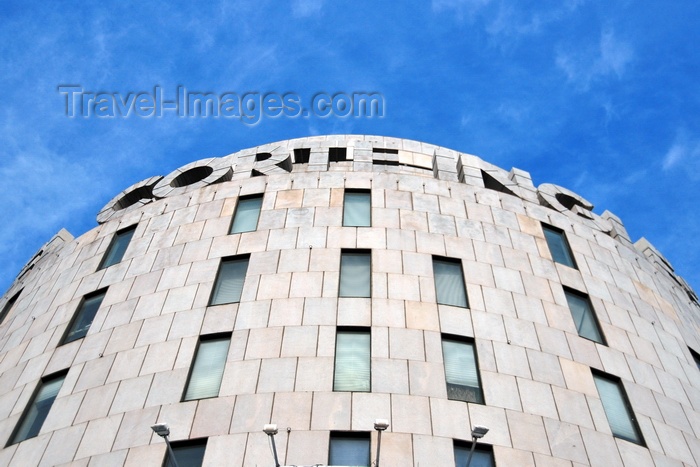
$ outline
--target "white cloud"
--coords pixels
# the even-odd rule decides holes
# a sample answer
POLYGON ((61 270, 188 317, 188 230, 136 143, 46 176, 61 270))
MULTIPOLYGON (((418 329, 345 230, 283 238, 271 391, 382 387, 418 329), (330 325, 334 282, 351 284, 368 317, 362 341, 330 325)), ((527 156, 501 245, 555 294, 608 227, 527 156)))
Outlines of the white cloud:
POLYGON ((685 130, 679 130, 671 146, 663 157, 662 168, 664 171, 668 171, 682 164, 687 169, 683 171, 692 179, 695 180, 700 179, 700 139, 696 138, 690 138, 685 130))
POLYGON ((294 0, 292 4, 292 11, 295 17, 307 17, 314 16, 320 14, 323 4, 323 0, 294 0))
POLYGON ((623 77, 634 57, 633 47, 629 43, 617 38, 612 30, 602 31, 597 47, 583 47, 579 44, 575 45, 576 51, 568 52, 561 50, 557 53, 556 64, 566 75, 568 80, 584 90, 588 89, 592 83, 600 79, 613 77, 619 79, 623 77))

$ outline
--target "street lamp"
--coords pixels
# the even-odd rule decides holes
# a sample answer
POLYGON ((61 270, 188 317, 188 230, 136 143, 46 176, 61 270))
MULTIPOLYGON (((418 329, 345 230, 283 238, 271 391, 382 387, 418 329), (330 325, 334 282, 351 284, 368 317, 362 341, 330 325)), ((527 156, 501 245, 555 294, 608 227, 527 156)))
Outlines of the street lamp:
POLYGON ((158 435, 164 438, 168 451, 168 458, 172 463, 174 467, 179 467, 178 465, 168 437, 170 433, 167 423, 158 423, 151 426, 152 430, 158 435))
POLYGON ((471 434, 472 438, 472 444, 469 455, 467 459, 466 466, 464 467, 469 467, 478 439, 482 438, 490 429, 484 426, 475 425, 472 430, 471 434))
POLYGON ((380 452, 381 442, 381 438, 382 432, 386 430, 389 426, 389 423, 387 419, 376 419, 374 425, 374 429, 378 432, 377 449, 376 456, 375 467, 379 467, 380 452))
POLYGON ((278 433, 277 424, 266 424, 263 429, 264 433, 268 435, 271 442, 275 463, 275 467, 280 467, 278 459, 274 437, 278 433))

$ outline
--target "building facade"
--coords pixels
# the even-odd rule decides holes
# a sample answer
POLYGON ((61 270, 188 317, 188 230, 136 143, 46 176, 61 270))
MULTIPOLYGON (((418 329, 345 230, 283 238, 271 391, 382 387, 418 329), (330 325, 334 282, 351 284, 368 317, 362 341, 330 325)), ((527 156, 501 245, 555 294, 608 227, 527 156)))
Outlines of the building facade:
POLYGON ((598 216, 580 195, 553 184, 534 186, 527 171, 501 169, 477 157, 425 143, 387 137, 337 135, 287 140, 189 164, 166 176, 149 178, 122 191, 97 216, 98 226, 76 238, 62 230, 28 262, 0 303, 0 466, 160 466, 166 457, 166 443, 150 426, 167 422, 174 452, 181 465, 230 466, 273 466, 272 440, 281 465, 374 465, 379 439, 374 420, 383 419, 390 425, 381 434, 380 466, 465 466, 475 425, 489 427, 476 446, 471 466, 691 466, 700 464, 700 309, 697 296, 651 243, 630 240, 621 220, 607 211, 598 216), (266 424, 278 425, 273 440, 262 430, 266 424))

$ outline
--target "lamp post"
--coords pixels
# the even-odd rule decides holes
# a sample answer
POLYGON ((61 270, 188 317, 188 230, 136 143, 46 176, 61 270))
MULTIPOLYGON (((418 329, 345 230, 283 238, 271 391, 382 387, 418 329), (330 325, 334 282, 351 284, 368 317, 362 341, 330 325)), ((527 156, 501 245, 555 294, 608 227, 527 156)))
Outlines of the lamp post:
POLYGON ((380 454, 381 442, 381 438, 382 432, 386 430, 389 426, 388 420, 384 419, 376 419, 374 425, 374 429, 378 432, 377 449, 376 456, 375 467, 379 467, 380 454))
POLYGON ((484 426, 475 425, 472 430, 471 434, 472 438, 472 444, 468 458, 467 457, 466 467, 469 467, 478 439, 482 438, 490 429, 484 426))
POLYGON ((168 437, 170 433, 167 423, 159 423, 151 426, 152 430, 158 435, 164 438, 167 447, 169 460, 173 465, 175 467, 179 467, 177 462, 168 437))
POLYGON ((278 433, 277 424, 265 424, 263 430, 269 437, 271 441, 274 459, 275 463, 275 467, 280 467, 278 459, 274 437, 278 433))

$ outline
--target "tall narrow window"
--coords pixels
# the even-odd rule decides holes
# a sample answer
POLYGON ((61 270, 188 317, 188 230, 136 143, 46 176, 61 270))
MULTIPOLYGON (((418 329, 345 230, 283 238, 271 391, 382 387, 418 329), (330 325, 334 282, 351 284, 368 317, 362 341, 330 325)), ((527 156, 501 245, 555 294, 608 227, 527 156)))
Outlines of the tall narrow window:
POLYGON ((22 291, 22 290, 18 291, 15 295, 11 297, 2 309, 0 313, 0 325, 3 321, 7 317, 14 306, 20 295, 22 291))
POLYGON ((461 261, 453 259, 433 257, 433 268, 436 291, 437 303, 461 307, 468 307, 468 304, 463 275, 461 261))
POLYGON ((58 375, 54 375, 43 379, 15 429, 8 446, 25 440, 37 436, 61 387, 65 378, 65 373, 58 375))
POLYGON ((370 465, 370 437, 369 433, 355 432, 332 432, 330 436, 329 455, 328 466, 350 466, 365 467, 370 465))
POLYGON ((68 343, 84 337, 87 333, 106 294, 106 290, 102 290, 89 295, 83 298, 77 311, 72 319, 64 338, 62 344, 68 343))
POLYGON ((339 297, 370 297, 371 289, 371 253, 367 250, 343 250, 341 254, 339 297))
POLYGON ((240 301, 242 291, 249 260, 248 256, 236 257, 222 259, 217 278, 214 287, 210 301, 210 305, 216 305, 230 303, 235 303, 240 301))
POLYGON ((261 195, 257 195, 253 196, 239 198, 230 231, 231 234, 254 231, 256 230, 262 204, 263 196, 261 195))
POLYGON ((619 379, 606 374, 594 371, 593 375, 595 382, 609 425, 614 436, 641 445, 645 445, 645 443, 631 407, 628 400, 622 384, 619 379))
POLYGON ((700 354, 699 354, 692 349, 690 347, 689 350, 698 369, 700 370, 700 354))
POLYGON ((211 336, 201 337, 193 362, 191 371, 186 388, 183 400, 187 401, 214 397, 218 396, 231 339, 231 335, 219 336, 211 336))
POLYGON ((444 365, 446 378, 448 399, 470 402, 483 403, 483 397, 481 389, 475 350, 472 342, 455 338, 443 336, 442 343, 444 365))
MULTIPOLYGON (((470 462, 469 467, 493 467, 494 463, 493 454, 491 446, 478 444, 474 447, 474 451, 470 462)), ((467 461, 472 445, 471 443, 454 440, 454 451, 455 467, 464 467, 467 465, 467 461)))
POLYGON ((573 268, 577 268, 574 258, 564 232, 561 230, 551 226, 543 224, 543 230, 547 244, 553 259, 556 262, 573 268))
MULTIPOLYGON (((205 452, 207 443, 207 439, 206 438, 200 439, 172 442, 172 450, 178 467, 201 467, 203 462, 205 452)), ((175 463, 173 463, 168 452, 166 451, 165 459, 163 463, 163 467, 175 467, 175 463)))
POLYGON ((371 195, 369 190, 346 190, 344 194, 343 226, 367 227, 371 225, 371 195))
POLYGON ((570 289, 565 288, 564 290, 569 307, 579 335, 583 337, 604 345, 605 342, 596 317, 589 299, 584 295, 570 289))
POLYGON ((136 226, 132 226, 128 228, 118 231, 113 238, 101 263, 99 269, 103 269, 115 264, 119 263, 122 259, 133 235, 136 229, 136 226))
POLYGON ((371 383, 370 356, 371 352, 370 331, 365 329, 341 328, 337 331, 336 340, 334 382, 334 391, 370 392, 371 383))
POLYGON ((329 162, 338 162, 347 160, 347 148, 343 147, 333 147, 329 149, 329 162))

